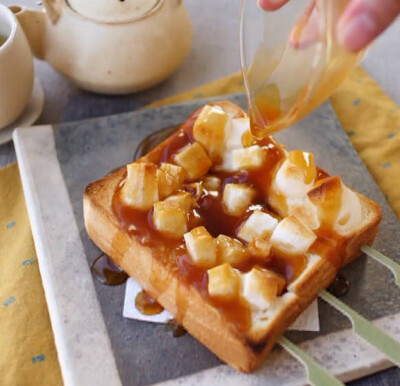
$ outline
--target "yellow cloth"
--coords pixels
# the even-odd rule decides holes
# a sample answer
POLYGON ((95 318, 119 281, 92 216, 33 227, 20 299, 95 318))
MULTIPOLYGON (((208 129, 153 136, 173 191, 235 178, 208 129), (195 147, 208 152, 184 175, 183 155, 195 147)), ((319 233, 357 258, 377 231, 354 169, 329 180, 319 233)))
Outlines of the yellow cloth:
MULTIPOLYGON (((62 381, 36 257, 17 168, 15 164, 0 170, 0 368, 0 384, 5 385, 61 385, 62 381)), ((369 76, 360 68, 356 68, 346 81, 332 97, 331 102, 344 129, 386 197, 400 220, 400 112, 398 106, 388 98, 369 76)), ((156 106, 188 100, 242 91, 243 85, 240 74, 234 74, 189 91, 155 102, 150 106, 156 106)))
POLYGON ((61 384, 61 375, 55 347, 35 251, 17 165, 14 164, 0 170, 0 321, 0 385, 56 385, 61 384))

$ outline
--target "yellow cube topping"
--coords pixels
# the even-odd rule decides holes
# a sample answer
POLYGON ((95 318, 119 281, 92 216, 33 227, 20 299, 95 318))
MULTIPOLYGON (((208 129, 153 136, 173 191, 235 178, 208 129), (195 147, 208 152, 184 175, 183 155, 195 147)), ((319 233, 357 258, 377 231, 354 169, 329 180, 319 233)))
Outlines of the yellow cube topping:
POLYGON ((121 190, 121 200, 128 206, 140 210, 149 210, 155 202, 159 200, 158 182, 157 175, 157 166, 152 163, 137 163, 135 162, 127 165, 127 176, 124 184, 121 190))
POLYGON ((233 300, 237 298, 239 293, 240 281, 240 275, 229 263, 225 263, 207 271, 208 277, 208 291, 211 297, 227 300, 233 300))
POLYGON ((210 168, 212 163, 206 152, 200 143, 196 142, 185 147, 177 153, 174 157, 174 161, 185 170, 185 180, 192 181, 200 178, 207 173, 210 168))
POLYGON ((218 262, 223 263, 228 263, 234 267, 238 265, 247 259, 247 255, 246 250, 242 244, 238 241, 231 238, 225 235, 220 235, 216 238, 217 244, 218 262))
POLYGON ((152 216, 154 227, 160 232, 172 238, 179 238, 183 236, 187 231, 187 217, 185 213, 178 202, 165 200, 165 201, 156 202, 153 207, 154 208, 152 216))
POLYGON ((216 241, 208 232, 202 225, 198 227, 193 229, 189 232, 184 234, 184 238, 187 250, 193 263, 198 266, 207 268, 211 267, 215 265, 217 260, 217 245, 216 241))
POLYGON ((196 120, 193 127, 193 138, 204 146, 212 160, 218 160, 222 154, 225 138, 225 127, 229 119, 229 115, 217 106, 206 105, 202 110, 196 120))

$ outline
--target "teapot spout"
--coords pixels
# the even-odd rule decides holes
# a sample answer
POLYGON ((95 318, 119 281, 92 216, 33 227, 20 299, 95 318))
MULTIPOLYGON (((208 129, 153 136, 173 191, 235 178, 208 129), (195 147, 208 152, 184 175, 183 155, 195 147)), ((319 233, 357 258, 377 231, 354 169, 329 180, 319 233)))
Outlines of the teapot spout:
POLYGON ((45 55, 44 48, 44 36, 46 25, 46 20, 45 13, 42 11, 16 6, 10 6, 9 8, 15 15, 24 31, 33 53, 36 58, 43 60, 45 55))

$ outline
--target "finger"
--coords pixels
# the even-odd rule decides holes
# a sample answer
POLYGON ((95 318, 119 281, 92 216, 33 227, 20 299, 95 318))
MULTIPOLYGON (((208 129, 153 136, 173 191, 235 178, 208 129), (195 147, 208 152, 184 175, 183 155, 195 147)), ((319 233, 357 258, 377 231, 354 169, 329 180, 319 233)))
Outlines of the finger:
POLYGON ((353 0, 349 5, 339 20, 336 31, 339 42, 350 50, 356 52, 364 48, 384 30, 388 27, 391 23, 400 13, 400 0, 353 0))
POLYGON ((258 5, 265 10, 271 11, 276 10, 280 8, 290 0, 258 0, 258 5))

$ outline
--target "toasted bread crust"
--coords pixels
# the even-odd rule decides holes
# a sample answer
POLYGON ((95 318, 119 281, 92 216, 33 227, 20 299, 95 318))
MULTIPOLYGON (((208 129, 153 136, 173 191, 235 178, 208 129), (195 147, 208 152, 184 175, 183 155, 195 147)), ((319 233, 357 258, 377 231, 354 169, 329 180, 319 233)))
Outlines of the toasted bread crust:
MULTIPOLYGON (((334 280, 337 270, 328 260, 320 258, 290 287, 293 295, 280 311, 263 330, 251 331, 246 335, 240 332, 233 323, 229 322, 214 306, 205 299, 195 287, 181 280, 178 273, 167 264, 166 260, 155 255, 152 249, 141 244, 122 229, 112 210, 112 197, 117 186, 125 174, 125 167, 89 185, 85 188, 83 200, 85 225, 89 236, 101 250, 112 258, 114 262, 140 283, 143 288, 177 319, 192 335, 224 361, 240 371, 249 372, 255 369, 259 363, 271 349, 278 338, 316 296, 319 289, 327 287, 334 280)), ((373 243, 381 216, 379 205, 359 194, 366 220, 363 224, 344 244, 341 254, 344 258, 343 263, 347 264, 359 255, 361 245, 373 243)), ((222 107, 237 116, 244 116, 242 110, 229 102, 218 102, 222 107)), ((151 160, 151 154, 144 157, 139 161, 151 160)), ((159 146, 164 147, 167 140, 159 146)))

